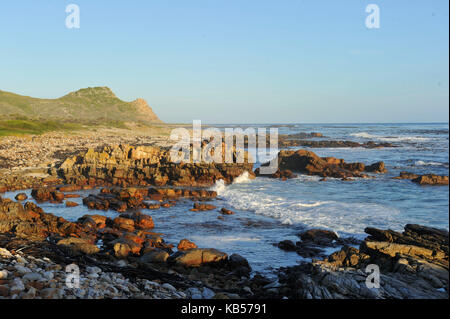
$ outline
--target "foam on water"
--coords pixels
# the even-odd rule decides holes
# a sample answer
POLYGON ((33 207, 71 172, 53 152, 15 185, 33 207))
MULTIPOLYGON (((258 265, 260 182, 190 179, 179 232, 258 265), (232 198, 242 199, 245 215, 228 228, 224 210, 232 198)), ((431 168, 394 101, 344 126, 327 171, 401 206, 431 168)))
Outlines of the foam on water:
POLYGON ((434 161, 427 162, 420 160, 414 163, 415 166, 448 166, 448 163, 432 162, 434 161))
MULTIPOLYGON (((213 189, 217 191, 220 197, 226 200, 234 209, 251 212, 257 215, 269 217, 280 220, 283 225, 293 225, 297 224, 302 226, 327 228, 341 233, 362 234, 365 227, 369 224, 373 224, 371 220, 376 219, 380 220, 379 225, 402 227, 396 220, 395 216, 399 213, 398 209, 375 203, 366 203, 362 202, 354 203, 347 203, 343 201, 322 201, 306 200, 276 194, 277 183, 287 183, 279 181, 263 178, 258 178, 257 182, 253 183, 248 180, 249 184, 245 185, 240 185, 237 183, 227 186, 221 181, 217 181, 213 189), (259 187, 259 183, 271 183, 273 187, 259 187)), ((320 183, 313 180, 311 182, 320 183)), ((293 186, 286 184, 286 186, 293 186)))
POLYGON ((431 138, 416 136, 381 136, 372 134, 365 132, 362 132, 358 133, 351 133, 350 136, 362 138, 367 139, 372 139, 380 141, 389 142, 420 142, 429 141, 430 139, 431 138))

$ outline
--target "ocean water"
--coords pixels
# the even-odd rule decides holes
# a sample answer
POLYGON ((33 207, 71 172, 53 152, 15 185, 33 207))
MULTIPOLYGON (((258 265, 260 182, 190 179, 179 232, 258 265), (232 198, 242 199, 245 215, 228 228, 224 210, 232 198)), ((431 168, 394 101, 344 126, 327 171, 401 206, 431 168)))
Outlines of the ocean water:
MULTIPOLYGON (((274 246, 284 239, 298 240, 298 233, 308 228, 321 228, 336 231, 341 237, 352 236, 363 239, 365 226, 401 231, 407 223, 415 223, 449 230, 449 186, 420 186, 408 180, 396 180, 391 178, 399 175, 401 170, 420 174, 431 173, 443 175, 449 175, 449 124, 295 124, 278 126, 279 134, 292 134, 302 132, 320 132, 326 137, 322 140, 339 140, 389 142, 398 147, 392 148, 373 149, 355 148, 328 148, 310 149, 321 156, 330 156, 342 158, 349 162, 359 161, 368 164, 383 160, 388 170, 387 174, 376 175, 374 179, 358 179, 346 182, 336 179, 321 182, 318 177, 304 175, 285 181, 261 177, 251 180, 245 174, 227 186, 220 180, 212 188, 220 195, 212 203, 219 208, 224 207, 236 211, 236 215, 224 216, 226 220, 218 220, 218 211, 196 212, 189 211, 193 204, 192 200, 181 200, 176 206, 153 211, 142 210, 152 216, 155 222, 155 232, 163 232, 165 240, 176 245, 180 239, 187 238, 201 247, 217 248, 230 254, 237 253, 247 258, 255 271, 271 275, 276 268, 295 264, 304 259, 292 252, 285 252, 274 246)), ((47 211, 73 221, 85 214, 104 214, 114 219, 116 212, 88 211, 85 207, 67 208, 62 204, 47 204, 40 205, 47 211)), ((5 197, 13 198, 17 192, 7 193, 5 197)), ((99 190, 82 191, 83 196, 99 190)), ((253 125, 253 127, 271 127, 271 125, 253 125)), ((73 199, 80 203, 82 199, 73 199)))

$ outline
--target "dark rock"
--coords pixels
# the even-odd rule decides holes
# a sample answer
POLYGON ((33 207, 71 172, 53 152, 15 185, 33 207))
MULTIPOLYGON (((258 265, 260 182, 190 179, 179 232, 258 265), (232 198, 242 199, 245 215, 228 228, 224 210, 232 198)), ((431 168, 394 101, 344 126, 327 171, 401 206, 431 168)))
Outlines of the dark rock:
POLYGON ((302 240, 302 241, 306 242, 310 241, 316 243, 314 244, 327 245, 338 239, 338 237, 336 233, 335 232, 321 229, 311 229, 299 234, 299 236, 302 240))
POLYGON ((297 250, 297 246, 290 240, 285 240, 278 243, 278 247, 283 250, 288 251, 295 251, 297 250))
POLYGON ((169 257, 169 255, 166 251, 159 249, 155 249, 146 253, 138 259, 142 263, 165 263, 169 257))
POLYGON ((225 208, 222 208, 220 212, 222 213, 220 214, 227 215, 232 215, 236 214, 232 211, 225 208))

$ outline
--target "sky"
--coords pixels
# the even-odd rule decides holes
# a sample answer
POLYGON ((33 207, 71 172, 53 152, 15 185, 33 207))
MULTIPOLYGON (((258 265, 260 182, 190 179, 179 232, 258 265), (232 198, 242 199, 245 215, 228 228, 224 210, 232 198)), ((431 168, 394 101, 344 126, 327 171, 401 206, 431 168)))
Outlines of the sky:
POLYGON ((17 0, 0 2, 0 90, 41 98, 56 98, 84 87, 109 86, 120 99, 128 101, 143 97, 163 121, 175 123, 188 123, 195 119, 208 123, 328 123, 448 122, 449 88, 449 4, 447 0, 192 0, 139 0, 119 1, 87 0, 17 0), (80 29, 67 29, 66 24, 66 6, 72 3, 80 7, 80 29), (366 28, 367 4, 375 4, 379 6, 380 28, 366 28))

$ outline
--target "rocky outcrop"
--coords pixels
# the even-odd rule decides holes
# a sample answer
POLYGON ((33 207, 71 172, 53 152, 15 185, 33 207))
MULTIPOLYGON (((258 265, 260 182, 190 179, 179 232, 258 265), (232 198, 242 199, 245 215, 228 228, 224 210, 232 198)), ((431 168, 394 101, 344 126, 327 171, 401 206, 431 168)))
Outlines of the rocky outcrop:
POLYGON ((260 168, 257 168, 254 173, 255 173, 256 176, 260 176, 265 177, 275 178, 279 179, 284 180, 295 178, 298 176, 292 172, 292 171, 288 169, 284 170, 280 170, 278 169, 274 174, 268 175, 264 175, 260 173, 260 168))
POLYGON ((293 267, 283 269, 280 275, 280 281, 284 287, 283 291, 291 297, 315 299, 322 298, 374 298, 378 299, 385 298, 411 299, 426 298, 448 298, 449 278, 448 231, 417 225, 406 225, 403 233, 396 232, 391 230, 381 230, 369 227, 365 230, 370 236, 357 248, 346 246, 322 260, 316 260, 293 267), (372 273, 374 269, 380 269, 379 287, 368 286, 366 282, 375 283, 367 276, 372 273))
POLYGON ((326 257, 324 248, 335 248, 344 245, 357 244, 360 242, 354 238, 340 238, 335 232, 322 229, 309 229, 309 230, 299 233, 298 236, 302 240, 295 243, 290 240, 286 240, 282 241, 277 244, 278 248, 290 252, 295 252, 299 255, 305 258, 313 258, 326 257))
POLYGON ((91 194, 83 199, 83 204, 90 209, 101 210, 106 210, 111 209, 120 212, 124 212, 129 209, 158 209, 162 206, 169 207, 181 198, 187 198, 201 200, 203 201, 215 198, 217 194, 216 192, 203 189, 195 190, 197 189, 167 188, 152 188, 141 187, 139 188, 131 187, 125 188, 103 188, 98 195, 91 194))
POLYGON ((346 163, 343 159, 339 159, 331 157, 320 157, 311 151, 301 150, 294 151, 286 150, 281 150, 278 155, 279 170, 281 171, 286 170, 325 177, 332 177, 345 179, 353 177, 358 177, 363 178, 368 176, 365 172, 385 173, 386 171, 383 161, 367 166, 362 163, 346 163))
POLYGON ((51 214, 45 213, 35 205, 31 203, 26 203, 25 207, 20 203, 5 199, 0 199, 0 233, 9 233, 15 236, 25 238, 33 238, 34 240, 41 241, 51 235, 62 237, 65 237, 73 235, 80 237, 84 237, 87 235, 84 229, 80 225, 68 221, 63 218, 55 216, 51 214))
POLYGON ((216 206, 210 204, 200 203, 194 203, 193 207, 194 208, 190 210, 193 211, 208 211, 213 210, 217 208, 216 206))
POLYGON ((449 185, 449 177, 447 176, 443 176, 431 174, 421 175, 402 171, 404 172, 400 172, 400 174, 398 177, 394 177, 394 179, 410 179, 411 181, 421 185, 429 185, 434 186, 445 185, 449 185))
MULTIPOLYGON (((221 179, 229 183, 235 178, 247 171, 251 174, 253 165, 249 163, 213 163, 172 163, 170 155, 170 151, 148 146, 141 146, 135 147, 127 145, 121 145, 112 147, 106 147, 102 150, 97 151, 90 149, 82 156, 78 156, 67 158, 58 169, 51 170, 50 174, 61 176, 67 184, 86 185, 94 185, 140 186, 152 185, 159 186, 169 185, 182 186, 211 186, 217 180, 221 179)), ((233 155, 236 159, 237 153, 235 149, 233 155)))
POLYGON ((419 177, 419 175, 412 173, 404 171, 400 172, 400 173, 398 177, 393 177, 393 179, 411 179, 409 180, 415 179, 419 177))
POLYGON ((426 174, 428 175, 423 175, 416 178, 412 180, 412 181, 421 185, 449 185, 449 177, 447 176, 442 176, 430 174, 426 174))
POLYGON ((39 202, 44 202, 48 201, 55 202, 61 202, 65 199, 64 193, 61 192, 53 188, 39 187, 41 188, 36 188, 32 190, 31 194, 34 199, 39 202))

